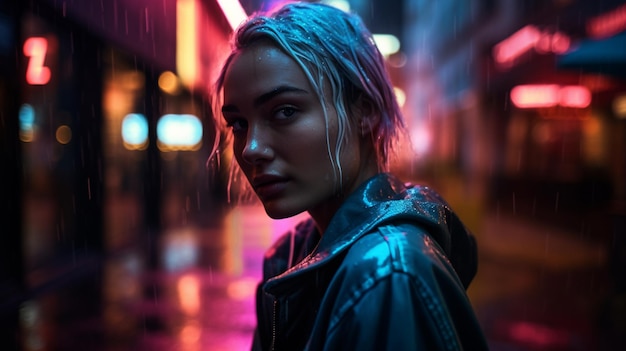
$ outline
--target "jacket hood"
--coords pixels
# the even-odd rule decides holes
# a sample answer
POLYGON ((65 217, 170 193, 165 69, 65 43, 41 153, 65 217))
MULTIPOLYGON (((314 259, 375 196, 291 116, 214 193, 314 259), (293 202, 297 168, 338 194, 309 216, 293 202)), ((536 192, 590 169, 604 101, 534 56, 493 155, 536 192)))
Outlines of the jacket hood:
POLYGON ((282 274, 268 281, 268 288, 275 282, 297 276, 324 264, 348 248, 352 243, 375 227, 387 222, 400 223, 412 223, 423 228, 437 242, 457 273, 463 285, 466 289, 477 272, 477 250, 474 238, 439 194, 427 187, 403 183, 391 174, 381 173, 362 184, 342 205, 330 222, 316 249, 308 256, 282 274))

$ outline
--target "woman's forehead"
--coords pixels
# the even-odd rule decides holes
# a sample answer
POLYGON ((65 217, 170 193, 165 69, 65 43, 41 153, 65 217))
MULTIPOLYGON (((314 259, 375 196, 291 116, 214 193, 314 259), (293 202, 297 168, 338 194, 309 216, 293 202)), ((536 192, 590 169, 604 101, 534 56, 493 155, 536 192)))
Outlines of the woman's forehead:
POLYGON ((237 101, 241 102, 255 99, 276 89, 288 88, 292 91, 299 90, 308 92, 315 96, 314 91, 307 76, 298 63, 280 49, 274 45, 263 43, 242 50, 236 54, 226 72, 224 82, 224 96, 226 104, 231 104, 237 101))
POLYGON ((226 72, 227 80, 230 73, 237 70, 242 71, 248 71, 256 69, 254 68, 270 69, 275 66, 299 68, 295 61, 275 45, 267 41, 262 41, 241 49, 235 53, 226 72))

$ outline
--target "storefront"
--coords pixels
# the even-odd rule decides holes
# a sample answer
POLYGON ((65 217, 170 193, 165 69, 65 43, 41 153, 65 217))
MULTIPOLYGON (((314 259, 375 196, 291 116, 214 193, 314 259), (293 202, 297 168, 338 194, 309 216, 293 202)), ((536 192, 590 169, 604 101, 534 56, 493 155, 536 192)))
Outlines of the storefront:
POLYGON ((3 173, 2 177, 3 219, 1 284, 3 340, 16 340, 17 330, 21 330, 21 342, 30 342, 55 330, 42 331, 41 326, 27 323, 32 316, 53 320, 62 312, 64 303, 85 304, 81 313, 99 315, 109 292, 102 290, 102 280, 112 275, 103 264, 106 257, 131 251, 138 253, 131 259, 145 269, 162 264, 163 258, 154 255, 161 231, 186 225, 210 226, 212 211, 217 216, 223 205, 223 184, 219 177, 212 177, 207 161, 215 133, 206 90, 213 63, 219 58, 218 49, 225 47, 230 29, 216 4, 189 0, 154 2, 121 1, 116 6, 88 0, 67 8, 64 4, 44 0, 20 4, 3 4, 0 8, 0 49, 3 62, 0 74, 0 108, 2 112, 3 173), (205 34, 181 47, 178 24, 205 34), (62 289, 76 290, 76 301, 52 301, 49 296, 62 289), (195 67, 184 79, 178 62, 184 59, 195 67))
MULTIPOLYGON (((605 240, 611 235, 609 215, 621 196, 620 191, 624 186, 622 165, 624 157, 623 130, 624 120, 615 113, 614 103, 626 90, 626 82, 617 74, 560 64, 560 60, 576 54, 580 44, 585 38, 578 21, 572 26, 563 25, 563 30, 557 28, 545 19, 526 25, 493 46, 490 55, 486 57, 484 68, 486 79, 483 84, 489 113, 498 121, 493 137, 496 145, 503 145, 495 154, 493 187, 495 206, 502 210, 546 220, 554 224, 583 230, 583 235, 605 240)), ((593 16, 586 21, 593 21, 593 16)))

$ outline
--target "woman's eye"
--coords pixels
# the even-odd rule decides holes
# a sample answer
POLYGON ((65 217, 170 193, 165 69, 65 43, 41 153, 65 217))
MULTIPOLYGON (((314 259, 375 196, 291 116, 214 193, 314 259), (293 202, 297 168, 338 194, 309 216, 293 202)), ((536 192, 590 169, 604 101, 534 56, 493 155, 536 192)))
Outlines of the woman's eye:
POLYGON ((241 132, 245 130, 247 126, 247 124, 244 120, 240 119, 235 119, 231 120, 227 120, 226 126, 231 129, 233 133, 237 133, 241 132))
POLYGON ((275 117, 277 120, 283 120, 291 118, 297 112, 296 108, 287 106, 288 107, 283 107, 277 110, 277 114, 276 112, 275 117))

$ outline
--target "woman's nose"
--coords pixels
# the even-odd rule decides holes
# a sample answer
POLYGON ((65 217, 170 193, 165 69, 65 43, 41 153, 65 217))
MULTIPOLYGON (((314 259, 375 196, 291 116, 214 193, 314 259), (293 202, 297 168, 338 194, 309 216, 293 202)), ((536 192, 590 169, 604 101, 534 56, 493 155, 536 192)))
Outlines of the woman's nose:
POLYGON ((272 150, 269 145, 267 140, 267 136, 258 128, 250 128, 248 132, 246 143, 242 151, 242 157, 244 161, 250 164, 257 164, 271 159, 273 154, 272 150))

